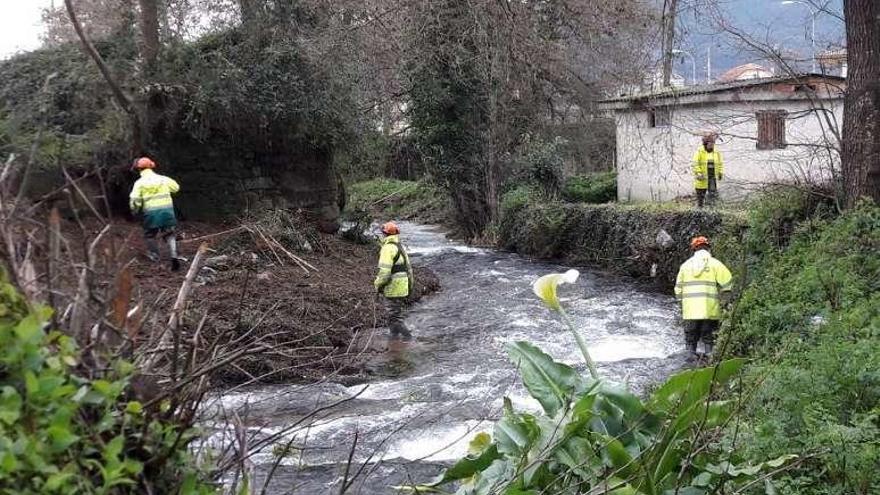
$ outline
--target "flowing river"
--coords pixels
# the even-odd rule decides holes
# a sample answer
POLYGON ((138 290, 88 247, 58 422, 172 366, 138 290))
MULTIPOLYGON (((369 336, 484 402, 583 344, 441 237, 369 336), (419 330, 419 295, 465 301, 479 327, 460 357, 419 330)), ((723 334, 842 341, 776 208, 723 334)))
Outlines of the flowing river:
MULTIPOLYGON (((528 396, 504 350, 505 343, 527 340, 562 362, 587 372, 574 340, 556 317, 532 294, 531 283, 541 275, 571 268, 532 260, 517 255, 468 247, 448 241, 441 230, 404 222, 401 235, 414 263, 432 268, 441 279, 442 290, 409 309, 406 322, 416 339, 410 344, 393 346, 368 362, 374 377, 367 383, 350 387, 329 379, 316 384, 263 386, 222 394, 207 408, 204 428, 211 433, 207 441, 216 448, 231 443, 236 433, 253 447, 273 435, 277 436, 263 452, 251 458, 257 494, 261 491, 267 473, 273 472, 266 494, 340 494, 343 483, 348 486, 344 493, 367 495, 397 493, 391 486, 427 481, 466 453, 468 441, 480 431, 491 432, 493 421, 500 416, 503 396, 509 396, 518 410, 539 410, 538 404, 528 396), (289 444, 286 455, 276 456, 289 444)), ((560 298, 584 336, 603 377, 628 384, 637 392, 659 381, 684 365, 684 343, 674 297, 644 290, 637 282, 585 269, 576 284, 560 286, 560 298)), ((378 329, 372 337, 374 346, 386 347, 388 332, 378 329)))

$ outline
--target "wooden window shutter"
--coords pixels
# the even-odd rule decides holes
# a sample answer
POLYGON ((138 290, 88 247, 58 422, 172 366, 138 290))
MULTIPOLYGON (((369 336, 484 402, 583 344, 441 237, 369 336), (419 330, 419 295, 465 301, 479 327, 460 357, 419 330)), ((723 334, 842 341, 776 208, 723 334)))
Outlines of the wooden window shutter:
POLYGON ((761 150, 768 149, 769 141, 769 134, 767 114, 765 111, 760 111, 756 113, 758 134, 756 143, 757 149, 761 150))
POLYGON ((787 147, 785 125, 788 112, 784 110, 757 111, 756 114, 758 132, 756 144, 757 149, 763 150, 774 149, 781 149, 787 147))

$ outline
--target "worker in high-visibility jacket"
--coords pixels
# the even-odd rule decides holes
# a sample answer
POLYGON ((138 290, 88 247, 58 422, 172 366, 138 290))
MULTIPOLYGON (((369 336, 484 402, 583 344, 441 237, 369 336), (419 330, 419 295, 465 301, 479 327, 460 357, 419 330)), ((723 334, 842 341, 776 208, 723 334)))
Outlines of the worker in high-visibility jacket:
POLYGON ((389 330, 393 339, 402 338, 407 341, 412 337, 403 320, 403 311, 408 297, 413 287, 413 276, 412 269, 408 255, 399 238, 400 232, 399 227, 393 222, 387 222, 382 227, 383 236, 378 265, 378 273, 374 282, 377 292, 383 296, 389 317, 389 330))
POLYGON ((143 157, 135 160, 132 168, 140 173, 140 177, 135 183, 130 194, 130 209, 134 215, 142 214, 144 235, 148 250, 148 257, 154 261, 160 261, 160 253, 157 237, 161 236, 168 246, 172 270, 179 270, 182 258, 178 257, 175 228, 177 224, 172 196, 180 190, 179 184, 171 178, 155 173, 156 163, 149 158, 143 157))
POLYGON ((723 160, 721 154, 715 147, 716 135, 712 133, 707 133, 703 135, 702 144, 694 154, 692 168, 694 177, 694 184, 698 207, 703 207, 705 203, 713 204, 717 198, 718 194, 717 189, 717 182, 723 180, 723 160))
POLYGON ((712 353, 715 340, 715 334, 719 326, 722 313, 721 300, 732 289, 732 275, 726 266, 720 261, 712 257, 709 250, 710 244, 706 237, 700 236, 693 238, 690 245, 694 255, 682 264, 678 273, 674 291, 682 306, 682 314, 685 324, 685 336, 688 349, 692 354, 696 354, 697 344, 702 340, 707 355, 712 353))

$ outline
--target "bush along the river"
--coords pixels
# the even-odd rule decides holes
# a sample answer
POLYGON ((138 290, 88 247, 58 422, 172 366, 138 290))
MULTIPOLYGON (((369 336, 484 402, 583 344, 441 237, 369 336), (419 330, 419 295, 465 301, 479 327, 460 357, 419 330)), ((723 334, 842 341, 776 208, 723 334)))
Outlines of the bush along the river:
POLYGON ((775 219, 783 212, 784 223, 763 215, 754 222, 749 235, 758 237, 745 243, 746 249, 761 250, 760 254, 747 253, 749 258, 758 260, 752 270, 752 281, 745 288, 723 330, 719 345, 726 347, 727 352, 756 357, 745 377, 746 389, 754 390, 744 406, 741 426, 727 436, 737 436, 748 458, 758 459, 784 452, 799 452, 804 460, 794 469, 785 471, 773 482, 779 495, 880 494, 880 309, 880 207, 866 202, 835 217, 821 209, 806 217, 774 206, 775 219), (790 233, 785 237, 774 232, 790 233))
POLYGON ((0 494, 83 494, 176 493, 190 495, 215 492, 212 487, 202 482, 187 451, 187 444, 193 437, 193 432, 162 419, 163 404, 151 411, 128 395, 134 366, 117 358, 113 368, 94 378, 78 375, 77 370, 82 357, 71 338, 58 332, 45 330, 52 311, 43 307, 30 307, 11 285, 0 278, 0 494))
POLYGON ((431 482, 408 489, 422 493, 446 493, 444 486, 459 482, 458 495, 537 495, 543 493, 569 494, 664 495, 670 494, 695 495, 763 487, 769 473, 795 461, 795 455, 783 455, 765 462, 747 463, 717 442, 719 431, 732 417, 737 404, 716 399, 722 389, 727 388, 745 363, 740 359, 727 360, 712 367, 685 371, 670 378, 644 401, 624 388, 599 377, 581 337, 568 319, 556 295, 557 285, 576 280, 578 273, 552 274, 535 281, 534 290, 552 310, 560 314, 572 332, 584 356, 591 378, 583 377, 572 367, 555 361, 536 347, 526 342, 515 342, 507 345, 507 352, 519 370, 526 389, 542 406, 542 415, 515 411, 509 399, 505 398, 503 416, 495 425, 492 434, 480 433, 471 441, 469 455, 455 464, 431 482))

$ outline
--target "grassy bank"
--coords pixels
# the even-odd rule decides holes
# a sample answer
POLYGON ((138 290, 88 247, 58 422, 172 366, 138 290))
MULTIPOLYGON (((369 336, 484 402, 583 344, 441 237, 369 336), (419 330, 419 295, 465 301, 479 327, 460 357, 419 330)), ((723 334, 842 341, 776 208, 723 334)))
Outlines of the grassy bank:
POLYGON ((349 186, 349 197, 347 211, 351 214, 358 212, 366 212, 375 219, 404 220, 412 220, 427 223, 448 223, 452 217, 452 209, 447 195, 437 187, 425 181, 409 181, 381 178, 356 183, 349 186))
POLYGON ((745 384, 749 394, 741 424, 729 435, 750 459, 781 452, 799 454, 805 459, 797 469, 784 473, 774 482, 779 494, 880 494, 880 362, 880 208, 869 204, 839 216, 819 212, 795 225, 788 246, 768 249, 762 253, 748 252, 755 262, 747 284, 723 331, 726 354, 756 357, 745 384))

